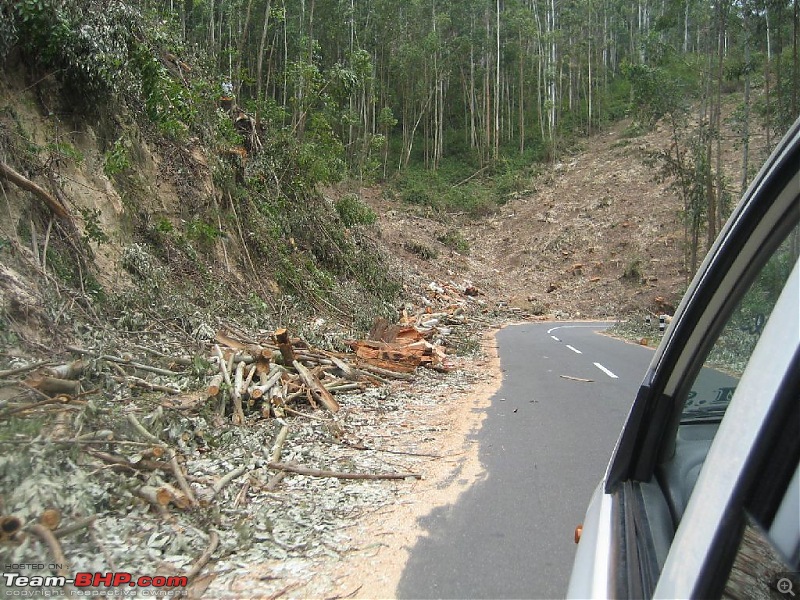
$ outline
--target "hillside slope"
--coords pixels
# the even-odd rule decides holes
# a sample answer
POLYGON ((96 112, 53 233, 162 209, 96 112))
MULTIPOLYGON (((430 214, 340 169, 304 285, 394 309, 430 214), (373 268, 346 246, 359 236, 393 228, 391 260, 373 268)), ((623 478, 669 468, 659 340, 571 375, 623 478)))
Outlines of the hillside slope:
POLYGON ((679 200, 664 184, 655 182, 652 168, 642 163, 643 150, 657 145, 663 134, 659 130, 637 138, 626 137, 627 121, 584 141, 557 164, 548 166, 527 191, 517 194, 494 215, 480 220, 435 217, 384 199, 377 190, 366 190, 362 194, 379 213, 383 240, 411 272, 425 273, 432 279, 468 281, 478 287, 492 306, 505 305, 531 315, 565 318, 621 318, 633 313, 671 311, 688 279, 683 263, 682 228, 679 200), (469 253, 456 253, 439 240, 456 227, 469 246, 469 253), (422 258, 417 248, 429 248, 434 258, 422 258))

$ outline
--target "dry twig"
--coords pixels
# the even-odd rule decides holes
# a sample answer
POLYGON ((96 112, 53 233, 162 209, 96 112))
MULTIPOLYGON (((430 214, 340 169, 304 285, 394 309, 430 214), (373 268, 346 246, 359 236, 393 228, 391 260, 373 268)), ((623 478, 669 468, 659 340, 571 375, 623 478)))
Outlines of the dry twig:
POLYGON ((356 480, 395 480, 411 478, 421 479, 422 475, 414 473, 384 473, 380 474, 364 473, 356 473, 340 472, 303 467, 295 464, 275 462, 270 462, 267 466, 271 469, 309 476, 325 478, 351 479, 356 480))

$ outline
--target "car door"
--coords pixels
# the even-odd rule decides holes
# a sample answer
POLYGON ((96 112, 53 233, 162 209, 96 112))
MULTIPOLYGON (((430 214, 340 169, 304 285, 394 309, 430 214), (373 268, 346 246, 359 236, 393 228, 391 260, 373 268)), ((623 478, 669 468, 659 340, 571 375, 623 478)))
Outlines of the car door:
MULTIPOLYGON (((800 248, 800 125, 798 121, 764 166, 733 213, 688 290, 650 366, 628 416, 601 488, 596 492, 587 515, 569 589, 569 597, 651 597, 658 587, 661 594, 669 577, 690 576, 677 565, 672 548, 691 504, 691 519, 703 519, 708 509, 695 496, 695 485, 709 469, 705 464, 729 405, 739 395, 745 405, 754 401, 737 388, 758 346, 785 357, 794 355, 800 330, 796 327, 798 290, 787 288, 800 248), (778 348, 762 333, 783 328, 790 332, 789 341, 778 348), (785 292, 780 316, 772 315, 784 288, 785 292), (794 314, 794 320, 782 325, 778 320, 794 314)), ((750 449, 741 445, 724 458, 740 466, 746 463, 750 449)), ((759 394, 757 402, 768 402, 769 394, 759 394)), ((682 552, 688 552, 689 542, 682 542, 682 552)), ((769 370, 779 370, 777 362, 769 370)), ((692 571, 696 580, 701 572, 692 571)))

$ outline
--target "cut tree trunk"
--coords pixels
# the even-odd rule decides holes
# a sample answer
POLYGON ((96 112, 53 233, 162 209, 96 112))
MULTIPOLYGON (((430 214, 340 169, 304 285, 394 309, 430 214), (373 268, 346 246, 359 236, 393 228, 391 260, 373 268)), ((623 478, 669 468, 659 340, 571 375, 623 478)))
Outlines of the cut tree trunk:
POLYGON ((327 409, 331 412, 337 412, 340 408, 338 403, 333 396, 321 383, 318 378, 299 362, 296 359, 293 364, 299 375, 302 380, 309 389, 314 399, 321 403, 327 409))
POLYGON ((289 334, 288 330, 284 328, 275 331, 275 338, 278 344, 279 349, 284 361, 284 364, 288 366, 293 364, 296 359, 289 334))

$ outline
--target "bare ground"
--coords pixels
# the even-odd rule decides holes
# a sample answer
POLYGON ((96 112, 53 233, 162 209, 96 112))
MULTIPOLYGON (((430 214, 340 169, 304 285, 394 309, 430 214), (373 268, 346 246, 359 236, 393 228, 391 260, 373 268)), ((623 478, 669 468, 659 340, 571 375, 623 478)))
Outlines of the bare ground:
POLYGON ((384 243, 413 270, 439 280, 470 281, 484 292, 491 305, 505 305, 533 315, 563 318, 616 318, 643 311, 669 312, 679 298, 687 278, 683 262, 681 217, 674 193, 655 181, 653 169, 642 162, 643 149, 659 144, 665 132, 658 130, 644 137, 627 138, 625 122, 587 140, 531 182, 531 189, 518 194, 489 218, 472 220, 461 217, 427 216, 420 211, 382 199, 379 189, 360 190, 363 198, 379 211, 384 243), (468 255, 455 253, 436 239, 456 226, 470 246, 468 255), (438 257, 427 261, 407 249, 410 242, 434 249, 438 257))

